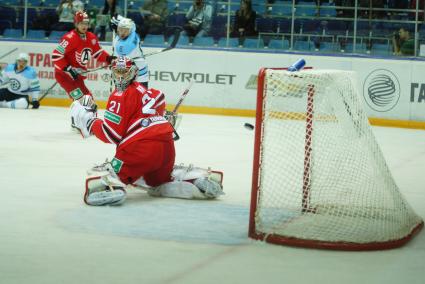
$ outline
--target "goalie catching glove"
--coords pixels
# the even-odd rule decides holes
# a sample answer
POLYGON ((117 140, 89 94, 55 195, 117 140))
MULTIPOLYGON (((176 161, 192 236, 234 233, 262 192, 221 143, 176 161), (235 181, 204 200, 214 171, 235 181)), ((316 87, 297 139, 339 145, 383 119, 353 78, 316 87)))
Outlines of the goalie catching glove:
POLYGON ((71 105, 70 110, 71 120, 74 128, 77 128, 80 132, 83 137, 83 138, 87 138, 91 136, 91 128, 93 124, 93 122, 97 119, 96 116, 96 112, 92 110, 94 109, 92 107, 88 107, 81 105, 80 101, 76 100, 71 105))

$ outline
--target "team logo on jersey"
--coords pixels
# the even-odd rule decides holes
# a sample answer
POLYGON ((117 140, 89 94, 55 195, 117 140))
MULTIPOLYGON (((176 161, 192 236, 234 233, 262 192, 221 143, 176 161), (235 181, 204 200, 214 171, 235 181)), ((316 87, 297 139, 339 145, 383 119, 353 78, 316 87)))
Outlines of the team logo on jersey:
POLYGON ((10 88, 15 91, 19 90, 21 87, 21 85, 19 81, 13 78, 9 80, 10 84, 10 88))
POLYGON ((112 123, 119 124, 120 124, 121 118, 122 120, 121 116, 120 116, 109 111, 105 111, 104 116, 105 119, 112 122, 112 123))
POLYGON ((147 118, 141 120, 141 125, 142 127, 146 127, 150 125, 150 120, 147 118))
POLYGON ((86 66, 92 55, 92 50, 89 48, 85 48, 80 52, 82 53, 76 52, 76 59, 79 64, 83 66, 86 66))
POLYGON ((115 173, 119 173, 122 167, 123 163, 124 162, 114 157, 111 162, 111 164, 113 168, 115 173))

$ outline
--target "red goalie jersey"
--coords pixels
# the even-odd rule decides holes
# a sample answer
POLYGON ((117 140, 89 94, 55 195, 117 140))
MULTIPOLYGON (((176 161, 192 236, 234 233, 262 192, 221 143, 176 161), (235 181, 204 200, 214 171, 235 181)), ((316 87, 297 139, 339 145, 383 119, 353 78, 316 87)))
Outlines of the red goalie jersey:
POLYGON ((109 98, 104 116, 104 120, 98 119, 94 120, 89 128, 96 137, 105 142, 116 144, 119 149, 134 141, 141 140, 169 140, 173 133, 173 129, 169 122, 163 117, 165 110, 165 95, 160 91, 153 89, 148 90, 138 82, 133 81, 123 92, 115 90, 109 98))
POLYGON ((100 47, 98 40, 95 34, 88 32, 80 36, 75 29, 63 35, 59 44, 53 52, 52 58, 55 68, 62 71, 66 67, 69 65, 75 68, 80 68, 86 71, 88 62, 91 58, 94 58, 101 62, 106 62, 109 54, 100 47))

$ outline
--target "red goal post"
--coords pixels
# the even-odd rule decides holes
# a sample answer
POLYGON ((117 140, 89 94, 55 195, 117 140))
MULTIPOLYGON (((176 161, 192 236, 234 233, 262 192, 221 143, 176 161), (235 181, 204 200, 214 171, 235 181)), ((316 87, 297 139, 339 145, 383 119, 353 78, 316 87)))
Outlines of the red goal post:
POLYGON ((401 246, 410 240, 423 226, 423 221, 413 210, 400 193, 373 135, 355 87, 355 76, 352 72, 329 70, 308 70, 296 72, 287 72, 285 68, 263 68, 259 71, 258 80, 255 135, 249 229, 249 237, 255 239, 277 244, 316 248, 347 250, 376 250, 393 248, 401 246))

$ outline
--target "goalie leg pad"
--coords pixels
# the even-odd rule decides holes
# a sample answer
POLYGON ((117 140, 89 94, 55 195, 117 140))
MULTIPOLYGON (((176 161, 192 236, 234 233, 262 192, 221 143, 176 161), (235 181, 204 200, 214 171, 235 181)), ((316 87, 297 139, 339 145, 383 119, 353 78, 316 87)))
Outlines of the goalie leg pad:
POLYGON ((121 183, 113 184, 104 177, 99 176, 97 177, 91 177, 86 180, 86 192, 85 190, 84 200, 86 204, 95 206, 108 205, 119 205, 123 203, 126 198, 126 194, 125 187, 121 183))
POLYGON ((214 180, 215 181, 221 185, 222 185, 223 179, 223 173, 219 171, 214 171, 209 168, 207 169, 196 167, 192 165, 187 166, 181 165, 175 165, 173 169, 172 176, 174 180, 183 181, 181 180, 188 181, 193 181, 198 178, 203 178, 203 177, 214 180))
POLYGON ((205 196, 206 198, 211 199, 217 198, 219 196, 224 194, 221 184, 214 180, 206 177, 202 177, 194 180, 193 183, 205 196))
POLYGON ((100 165, 94 167, 87 172, 89 176, 86 180, 86 190, 84 196, 84 200, 86 204, 91 205, 97 206, 104 205, 120 205, 125 201, 126 197, 126 193, 125 189, 126 185, 120 181, 118 177, 114 171, 110 162, 106 161, 106 162, 100 165))
POLYGON ((212 199, 224 194, 223 189, 222 183, 223 179, 223 173, 218 171, 213 171, 210 169, 206 169, 195 167, 191 165, 187 166, 181 165, 176 165, 173 170, 172 175, 175 181, 186 181, 194 184, 201 192, 207 198, 212 199))
POLYGON ((184 199, 205 199, 207 198, 193 183, 184 181, 173 181, 171 182, 165 183, 157 187, 148 189, 148 194, 152 196, 159 197, 179 198, 184 199))

